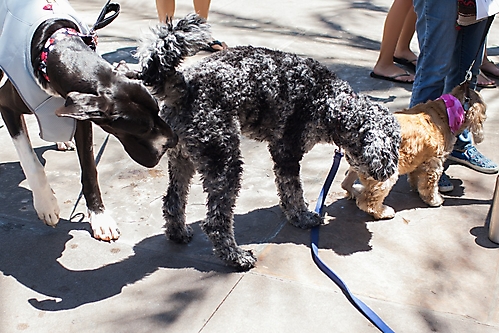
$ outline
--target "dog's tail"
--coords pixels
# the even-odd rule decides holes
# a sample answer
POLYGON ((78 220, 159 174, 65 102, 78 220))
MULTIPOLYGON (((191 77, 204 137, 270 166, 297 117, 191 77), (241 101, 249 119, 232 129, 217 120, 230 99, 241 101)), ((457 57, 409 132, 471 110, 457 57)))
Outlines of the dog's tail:
POLYGON ((145 84, 157 87, 161 86, 169 77, 175 74, 177 68, 182 62, 185 57, 198 51, 203 48, 207 47, 211 37, 209 26, 204 19, 195 14, 189 14, 185 18, 181 19, 175 24, 170 20, 165 24, 160 24, 150 29, 151 33, 145 36, 142 40, 135 55, 139 60, 139 64, 141 68, 141 73, 140 77, 145 84))

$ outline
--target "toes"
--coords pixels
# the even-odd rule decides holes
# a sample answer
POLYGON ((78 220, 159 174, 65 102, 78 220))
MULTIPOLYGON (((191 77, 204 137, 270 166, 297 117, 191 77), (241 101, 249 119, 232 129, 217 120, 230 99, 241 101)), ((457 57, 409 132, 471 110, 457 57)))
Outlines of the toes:
POLYGON ((120 232, 114 219, 106 212, 98 213, 90 212, 90 222, 92 229, 93 233, 93 237, 100 240, 109 241, 117 240, 120 236, 120 232))

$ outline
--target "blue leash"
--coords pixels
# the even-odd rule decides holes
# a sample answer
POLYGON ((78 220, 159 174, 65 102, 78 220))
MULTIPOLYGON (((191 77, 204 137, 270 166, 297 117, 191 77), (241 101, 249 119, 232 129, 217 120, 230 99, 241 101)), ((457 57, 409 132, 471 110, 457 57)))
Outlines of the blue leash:
MULTIPOLYGON (((344 282, 319 258, 318 248, 319 236, 319 225, 311 229, 311 247, 313 260, 322 272, 324 273, 341 289, 343 293, 353 306, 359 311, 374 325, 383 333, 393 333, 394 331, 389 328, 378 315, 359 299, 352 294, 344 282)), ((336 150, 333 163, 322 189, 317 202, 315 210, 319 215, 323 216, 323 207, 325 199, 330 187, 339 167, 340 160, 343 155, 342 151, 336 150)))

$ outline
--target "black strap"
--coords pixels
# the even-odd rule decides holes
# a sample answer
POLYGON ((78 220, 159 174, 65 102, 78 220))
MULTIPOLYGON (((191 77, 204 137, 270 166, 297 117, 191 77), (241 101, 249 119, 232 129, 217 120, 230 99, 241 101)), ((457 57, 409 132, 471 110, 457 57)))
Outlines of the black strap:
POLYGON ((112 3, 108 0, 106 4, 102 9, 96 21, 91 30, 92 30, 93 33, 94 31, 102 28, 108 25, 119 15, 120 11, 120 5, 117 3, 112 3), (108 13, 112 13, 112 14, 106 17, 108 13))
POLYGON ((472 69, 479 54, 482 46, 485 42, 485 40, 491 25, 493 21, 495 16, 493 15, 487 18, 486 26, 483 33, 476 55, 471 63, 470 67, 466 73, 465 81, 466 81, 470 82, 472 77, 472 69))

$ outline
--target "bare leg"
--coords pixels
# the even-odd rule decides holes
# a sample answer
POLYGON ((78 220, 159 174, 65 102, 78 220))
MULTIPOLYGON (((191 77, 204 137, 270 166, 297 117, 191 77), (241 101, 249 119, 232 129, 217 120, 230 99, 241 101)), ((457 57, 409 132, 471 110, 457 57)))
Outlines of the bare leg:
POLYGON ((193 3, 195 11, 197 14, 207 20, 209 11, 211 0, 193 0, 193 3))
POLYGON ((413 8, 411 7, 408 12, 406 17, 393 55, 396 57, 406 59, 410 61, 416 60, 417 56, 412 51, 410 48, 410 44, 414 35, 415 31, 415 26, 417 17, 415 12, 413 8))
POLYGON ((175 10, 175 0, 156 0, 156 5, 159 21, 162 23, 166 23, 166 18, 169 17, 169 18, 173 18, 175 10))
MULTIPOLYGON (((194 9, 197 14, 201 17, 207 19, 211 2, 211 0, 193 0, 194 9)), ((216 43, 211 45, 211 48, 215 50, 216 51, 221 51, 228 48, 225 42, 219 42, 223 45, 216 44, 216 43)))
MULTIPOLYGON (((373 72, 379 75, 392 76, 406 73, 403 69, 397 66, 393 62, 393 58, 397 44, 405 22, 409 12, 413 8, 411 0, 395 0, 392 5, 387 15, 384 26, 383 34, 379 56, 377 62, 373 68, 373 72)), ((404 81, 414 81, 414 77, 411 73, 409 76, 400 77, 399 80, 404 81)))

